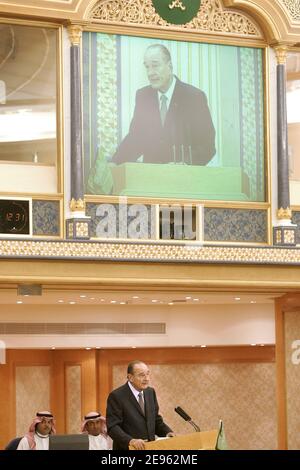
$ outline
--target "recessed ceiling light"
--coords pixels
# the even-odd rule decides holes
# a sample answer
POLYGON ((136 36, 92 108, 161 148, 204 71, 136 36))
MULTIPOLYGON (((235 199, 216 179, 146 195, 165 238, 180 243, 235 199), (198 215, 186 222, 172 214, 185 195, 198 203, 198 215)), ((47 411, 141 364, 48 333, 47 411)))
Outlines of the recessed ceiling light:
POLYGON ((112 300, 111 299, 110 303, 114 304, 118 302, 116 300, 112 300))
POLYGON ((173 302, 169 302, 168 305, 174 305, 174 303, 173 302))
POLYGON ((74 301, 71 301, 68 303, 72 305, 75 304, 77 303, 74 301))
POLYGON ((139 296, 132 296, 133 299, 139 299, 139 296))
POLYGON ((185 299, 188 300, 192 299, 192 297, 190 296, 186 296, 185 299))
POLYGON ((60 299, 59 301, 58 299, 58 303, 64 303, 64 300, 60 299))
POLYGON ((80 295, 80 298, 86 298, 88 296, 84 295, 80 295))
POLYGON ((150 302, 155 303, 159 301, 156 299, 152 299, 152 301, 150 302))
POLYGON ((121 305, 125 305, 127 303, 125 302, 120 302, 121 305))
POLYGON ((193 301, 199 301, 199 298, 194 298, 193 301))
POLYGON ((234 300, 238 301, 242 299, 240 297, 236 297, 235 296, 234 300))

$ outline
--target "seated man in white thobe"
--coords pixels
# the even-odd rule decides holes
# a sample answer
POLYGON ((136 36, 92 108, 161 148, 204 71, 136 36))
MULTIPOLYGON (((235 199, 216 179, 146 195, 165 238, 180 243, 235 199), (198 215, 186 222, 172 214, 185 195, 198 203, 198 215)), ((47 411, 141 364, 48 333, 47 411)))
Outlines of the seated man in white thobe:
POLYGON ((89 450, 112 450, 112 442, 111 438, 107 435, 106 421, 104 417, 98 412, 89 412, 84 418, 82 424, 82 432, 88 433, 89 443, 89 450))
POLYGON ((22 438, 18 446, 17 450, 49 450, 49 434, 56 434, 54 418, 52 414, 48 411, 40 411, 42 412, 37 412, 36 416, 33 420, 32 424, 30 425, 28 433, 22 438))

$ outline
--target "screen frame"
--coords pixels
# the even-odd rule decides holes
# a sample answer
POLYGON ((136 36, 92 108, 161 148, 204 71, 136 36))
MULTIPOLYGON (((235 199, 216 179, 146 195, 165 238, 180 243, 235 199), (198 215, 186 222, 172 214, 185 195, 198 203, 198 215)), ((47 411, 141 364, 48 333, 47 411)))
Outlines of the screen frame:
MULTIPOLYGON (((264 173, 265 197, 264 201, 253 201, 209 199, 175 198, 171 197, 127 196, 85 193, 84 195, 86 202, 97 202, 118 203, 121 197, 126 197, 128 204, 142 203, 143 204, 187 204, 195 206, 201 203, 206 207, 264 209, 270 212, 271 196, 270 132, 270 100, 269 67, 270 58, 268 43, 262 39, 239 36, 235 37, 228 35, 208 35, 187 31, 179 31, 148 28, 138 25, 130 26, 126 25, 122 26, 112 24, 108 25, 100 24, 95 24, 84 27, 83 32, 91 32, 125 36, 130 36, 146 38, 153 40, 171 40, 181 42, 190 42, 241 47, 247 47, 262 50, 262 58, 263 104, 264 110, 263 121, 264 141, 263 145, 264 157, 264 173)), ((270 219, 270 213, 267 218, 270 219)))

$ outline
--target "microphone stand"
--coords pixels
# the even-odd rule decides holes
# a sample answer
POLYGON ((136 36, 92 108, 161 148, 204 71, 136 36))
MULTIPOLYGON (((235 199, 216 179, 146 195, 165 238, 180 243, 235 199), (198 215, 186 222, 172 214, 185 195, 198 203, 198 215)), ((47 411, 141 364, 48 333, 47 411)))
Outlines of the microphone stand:
POLYGON ((182 408, 178 406, 178 407, 175 408, 175 412, 182 418, 190 424, 192 425, 196 432, 200 432, 200 428, 191 418, 182 408))
POLYGON ((200 432, 200 428, 196 423, 195 424, 193 420, 188 420, 187 422, 192 425, 196 432, 200 432))

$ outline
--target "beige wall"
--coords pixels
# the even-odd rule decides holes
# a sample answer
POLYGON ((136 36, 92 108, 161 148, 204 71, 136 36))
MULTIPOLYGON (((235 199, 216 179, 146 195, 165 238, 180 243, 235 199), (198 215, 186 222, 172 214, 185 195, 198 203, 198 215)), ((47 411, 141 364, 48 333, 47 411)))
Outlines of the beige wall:
POLYGON ((300 449, 300 378, 300 365, 299 361, 300 355, 300 312, 288 312, 284 314, 285 338, 285 357, 286 379, 286 390, 287 412, 287 426, 288 448, 296 450, 300 449), (299 341, 299 343, 294 343, 295 341, 299 341))
MULTIPOLYGON (((276 407, 275 398, 275 364, 251 364, 244 363, 240 364, 195 364, 151 365, 151 382, 156 390, 160 407, 160 411, 166 421, 175 432, 185 434, 191 432, 193 428, 174 412, 174 408, 179 405, 191 416, 195 423, 199 425, 202 431, 218 428, 219 419, 223 420, 227 442, 230 449, 276 449, 277 441, 276 407)), ((125 382, 126 372, 126 366, 114 366, 113 371, 113 384, 115 388, 125 382)))
POLYGON ((83 336, 75 335, 62 336, 16 335, 12 336, 4 335, 0 338, 11 348, 26 347, 83 347, 87 346, 116 347, 128 347, 135 346, 150 347, 210 345, 267 344, 275 344, 275 331, 274 308, 273 302, 266 304, 252 304, 240 303, 224 305, 205 305, 200 302, 196 305, 167 306, 123 305, 116 306, 56 305, 43 305, 41 309, 39 305, 2 305, 0 316, 0 322, 18 322, 85 323, 126 323, 135 322, 139 323, 160 322, 166 323, 166 334, 140 334, 83 336))
POLYGON ((50 370, 49 366, 17 366, 15 370, 16 378, 16 435, 21 436, 27 432, 30 424, 37 411, 44 411, 50 409, 50 370))

